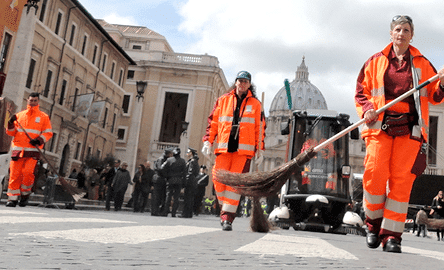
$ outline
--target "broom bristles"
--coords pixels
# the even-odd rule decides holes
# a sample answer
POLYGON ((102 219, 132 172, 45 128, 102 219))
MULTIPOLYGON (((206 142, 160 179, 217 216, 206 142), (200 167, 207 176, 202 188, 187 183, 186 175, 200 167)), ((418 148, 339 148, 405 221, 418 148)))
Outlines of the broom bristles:
POLYGON ((253 232, 259 232, 266 233, 270 231, 271 225, 266 217, 263 212, 260 201, 259 202, 260 197, 253 197, 253 201, 252 205, 253 209, 252 210, 252 214, 250 222, 250 228, 251 228, 253 232))
POLYGON ((316 155, 313 148, 310 148, 300 154, 290 161, 271 171, 263 172, 259 171, 251 173, 235 173, 223 170, 218 170, 216 173, 216 178, 218 182, 231 186, 237 190, 241 194, 245 196, 262 197, 267 197, 276 194, 293 173, 299 169, 299 167, 307 162, 316 155))
POLYGON ((59 177, 59 181, 63 190, 72 196, 72 197, 75 201, 76 202, 82 198, 86 193, 84 190, 77 188, 69 184, 63 177, 59 177))

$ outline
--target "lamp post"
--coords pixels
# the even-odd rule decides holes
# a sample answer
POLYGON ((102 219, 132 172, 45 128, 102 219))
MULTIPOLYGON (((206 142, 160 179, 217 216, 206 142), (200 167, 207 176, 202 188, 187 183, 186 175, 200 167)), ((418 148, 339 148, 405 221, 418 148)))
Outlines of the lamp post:
POLYGON ((190 122, 182 121, 181 125, 182 131, 180 137, 180 148, 182 153, 186 153, 187 147, 187 139, 188 141, 187 134, 187 130, 190 122))
POLYGON ((137 96, 138 101, 142 98, 143 101, 143 97, 147 84, 147 82, 145 81, 137 81, 136 84, 137 93, 136 98, 137 96))
POLYGON ((128 169, 133 177, 136 168, 137 156, 141 122, 143 109, 143 96, 145 92, 147 85, 147 81, 137 81, 136 86, 137 96, 136 94, 137 101, 135 104, 131 120, 131 124, 127 139, 127 144, 125 157, 125 161, 128 162, 128 169))

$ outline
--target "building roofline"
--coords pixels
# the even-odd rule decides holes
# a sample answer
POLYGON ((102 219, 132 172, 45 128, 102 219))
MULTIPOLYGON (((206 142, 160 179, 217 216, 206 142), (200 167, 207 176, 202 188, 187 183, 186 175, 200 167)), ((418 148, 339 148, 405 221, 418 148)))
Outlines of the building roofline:
POLYGON ((71 0, 74 5, 79 8, 80 11, 87 17, 108 40, 115 47, 116 47, 119 52, 128 60, 130 65, 136 65, 135 61, 124 51, 121 47, 108 33, 98 22, 85 8, 79 1, 75 0, 71 0))

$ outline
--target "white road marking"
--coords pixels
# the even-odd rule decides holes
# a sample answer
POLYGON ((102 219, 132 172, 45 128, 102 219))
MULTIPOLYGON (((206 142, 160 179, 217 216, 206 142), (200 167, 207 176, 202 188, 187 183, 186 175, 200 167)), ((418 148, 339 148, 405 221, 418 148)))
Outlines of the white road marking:
POLYGON ((337 260, 358 260, 358 258, 352 254, 342 249, 337 248, 326 241, 321 239, 304 237, 278 235, 269 233, 269 234, 254 242, 244 246, 236 250, 237 251, 253 254, 270 255, 292 255, 296 257, 310 257, 323 258, 337 260))
POLYGON ((53 239, 59 238, 69 240, 85 242, 91 242, 108 244, 112 243, 131 244, 138 244, 148 242, 168 239, 216 231, 220 231, 220 229, 189 226, 128 226, 130 227, 106 228, 79 229, 56 231, 48 231, 19 233, 12 233, 9 235, 18 236, 25 235, 23 236, 41 237, 53 239))
POLYGON ((426 257, 427 257, 444 261, 444 252, 435 251, 431 250, 427 250, 410 247, 406 246, 402 246, 402 252, 405 253, 411 253, 426 257))
POLYGON ((126 221, 112 220, 108 219, 86 218, 59 218, 37 217, 33 217, 11 216, 2 216, 0 220, 0 224, 7 224, 12 223, 10 224, 27 223, 43 223, 66 222, 89 223, 136 223, 138 222, 126 221))
POLYGON ((0 214, 13 215, 47 215, 45 216, 50 215, 47 213, 40 213, 27 211, 13 210, 7 210, 5 209, 0 211, 0 214))

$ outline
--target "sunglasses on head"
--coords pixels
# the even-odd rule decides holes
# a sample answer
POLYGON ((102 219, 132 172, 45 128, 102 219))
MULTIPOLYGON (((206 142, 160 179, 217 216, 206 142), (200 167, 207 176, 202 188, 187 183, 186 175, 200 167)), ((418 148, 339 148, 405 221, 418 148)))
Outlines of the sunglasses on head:
POLYGON ((404 18, 408 20, 410 22, 412 22, 412 20, 410 16, 406 15, 397 15, 392 18, 392 22, 399 20, 400 18, 404 18))

